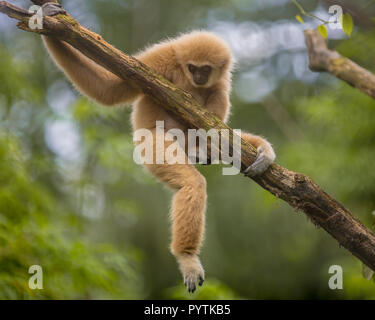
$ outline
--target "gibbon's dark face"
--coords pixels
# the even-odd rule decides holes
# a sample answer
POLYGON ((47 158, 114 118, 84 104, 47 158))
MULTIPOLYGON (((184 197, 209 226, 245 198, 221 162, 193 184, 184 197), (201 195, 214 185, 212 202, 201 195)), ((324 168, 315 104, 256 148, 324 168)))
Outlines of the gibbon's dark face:
POLYGON ((193 80, 196 85, 201 86, 206 85, 208 82, 212 71, 212 67, 209 65, 197 66, 192 64, 188 64, 187 66, 189 71, 192 75, 193 80))

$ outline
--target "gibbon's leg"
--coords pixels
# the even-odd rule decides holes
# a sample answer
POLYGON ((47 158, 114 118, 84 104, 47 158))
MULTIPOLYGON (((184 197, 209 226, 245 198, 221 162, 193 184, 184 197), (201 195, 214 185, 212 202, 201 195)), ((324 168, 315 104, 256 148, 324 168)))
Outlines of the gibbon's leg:
MULTIPOLYGON (((99 65, 65 42, 46 36, 42 36, 45 46, 56 63, 64 72, 81 93, 95 100, 101 104, 110 106, 118 104, 123 104, 133 102, 141 92, 131 84, 126 82, 99 65)), ((66 14, 65 10, 58 4, 49 2, 42 6, 44 16, 53 16, 59 14, 66 14)))
MULTIPOLYGON (((204 281, 204 270, 198 256, 201 245, 204 235, 205 222, 206 192, 206 180, 193 165, 185 164, 169 164, 145 164, 146 169, 157 178, 175 191, 172 202, 171 209, 172 231, 171 251, 177 260, 186 285, 189 292, 194 292, 196 288, 196 283, 202 285, 204 281)), ((171 142, 165 142, 165 149, 158 152, 163 152, 171 142)), ((154 160, 155 158, 156 148, 154 147, 154 160)), ((155 130, 154 133, 154 146, 155 146, 155 130)), ((184 160, 187 161, 186 155, 184 160)))
POLYGON ((257 148, 258 154, 255 162, 244 171, 245 175, 252 177, 262 173, 274 162, 276 156, 271 144, 265 139, 259 136, 253 135, 242 131, 241 137, 246 141, 252 145, 257 148))

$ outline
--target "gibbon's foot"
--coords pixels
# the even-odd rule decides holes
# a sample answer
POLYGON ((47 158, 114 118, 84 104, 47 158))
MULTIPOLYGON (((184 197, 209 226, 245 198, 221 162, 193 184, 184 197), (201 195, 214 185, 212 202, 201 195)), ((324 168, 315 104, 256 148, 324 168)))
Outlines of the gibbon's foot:
POLYGON ((54 16, 60 14, 67 14, 66 12, 61 5, 53 2, 48 2, 42 5, 43 15, 46 16, 54 16))
POLYGON ((245 175, 251 177, 262 174, 263 172, 267 170, 269 166, 273 163, 276 157, 273 149, 271 145, 267 143, 267 144, 262 145, 257 148, 258 153, 255 162, 247 168, 244 172, 245 175))
POLYGON ((199 259, 197 255, 193 254, 184 254, 177 257, 182 275, 183 275, 184 283, 189 293, 194 293, 196 289, 196 285, 202 286, 204 281, 204 270, 199 259))

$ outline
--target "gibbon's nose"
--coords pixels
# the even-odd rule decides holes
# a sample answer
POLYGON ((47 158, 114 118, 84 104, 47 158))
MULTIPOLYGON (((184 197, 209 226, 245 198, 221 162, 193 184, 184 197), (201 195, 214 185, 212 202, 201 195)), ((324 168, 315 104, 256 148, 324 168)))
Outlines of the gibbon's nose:
POLYGON ((193 77, 194 81, 197 85, 203 85, 207 83, 208 79, 207 77, 199 73, 195 73, 193 77))

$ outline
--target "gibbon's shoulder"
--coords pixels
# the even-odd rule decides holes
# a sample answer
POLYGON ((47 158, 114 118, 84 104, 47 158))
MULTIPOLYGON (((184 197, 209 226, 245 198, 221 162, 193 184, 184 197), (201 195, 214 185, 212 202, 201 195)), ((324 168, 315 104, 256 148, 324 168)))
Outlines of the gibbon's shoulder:
POLYGON ((175 53, 171 44, 170 38, 148 46, 142 50, 135 54, 135 57, 153 69, 159 72, 164 73, 166 66, 174 67, 177 63, 175 56, 175 53))

